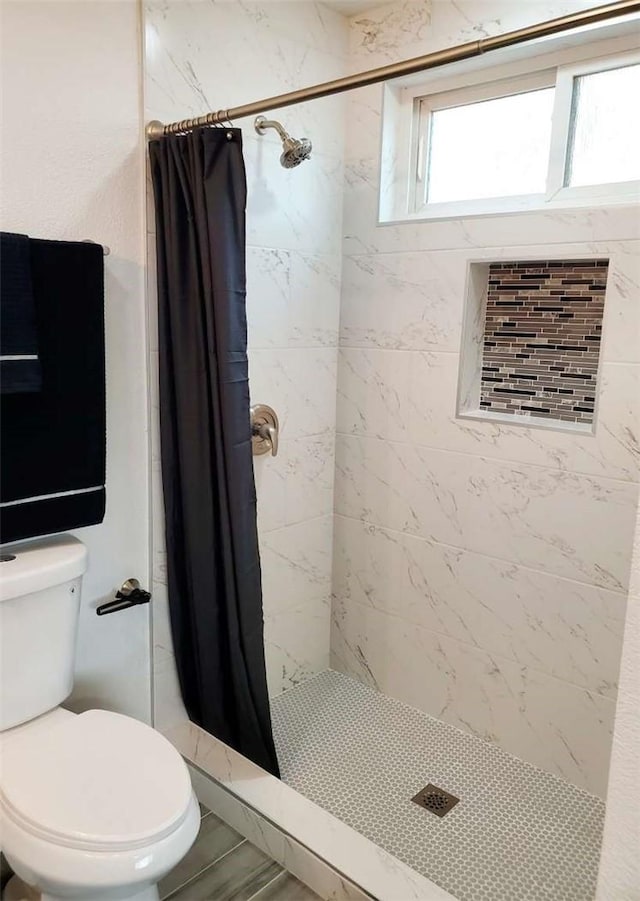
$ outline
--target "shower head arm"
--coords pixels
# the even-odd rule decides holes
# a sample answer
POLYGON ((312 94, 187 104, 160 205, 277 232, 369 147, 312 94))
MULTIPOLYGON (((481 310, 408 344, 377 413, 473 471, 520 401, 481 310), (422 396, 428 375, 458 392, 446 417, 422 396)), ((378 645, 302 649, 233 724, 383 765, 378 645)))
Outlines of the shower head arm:
POLYGON ((266 129, 271 128, 275 129, 283 142, 290 139, 290 136, 278 121, 266 119, 264 116, 258 116, 255 121, 255 130, 261 135, 265 133, 266 129))
POLYGON ((281 165, 285 168, 290 169, 295 167, 305 160, 309 159, 312 148, 312 144, 307 138, 295 139, 290 136, 279 122, 272 120, 268 120, 262 116, 258 116, 254 122, 254 126, 257 133, 261 135, 265 134, 266 129, 271 128, 276 130, 282 142, 282 153, 280 157, 281 165))

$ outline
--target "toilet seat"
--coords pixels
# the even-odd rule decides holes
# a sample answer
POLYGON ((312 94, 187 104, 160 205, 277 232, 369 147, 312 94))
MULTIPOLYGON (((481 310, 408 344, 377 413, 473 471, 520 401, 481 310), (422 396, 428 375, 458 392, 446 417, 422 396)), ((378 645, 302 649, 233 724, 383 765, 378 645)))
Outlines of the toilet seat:
POLYGON ((150 727, 132 718, 98 709, 62 718, 44 736, 40 729, 25 729, 2 747, 2 784, 0 788, 0 806, 4 815, 30 834, 53 844, 93 851, 121 851, 144 847, 162 839, 177 829, 187 816, 193 794, 187 767, 175 748, 161 735, 150 727))

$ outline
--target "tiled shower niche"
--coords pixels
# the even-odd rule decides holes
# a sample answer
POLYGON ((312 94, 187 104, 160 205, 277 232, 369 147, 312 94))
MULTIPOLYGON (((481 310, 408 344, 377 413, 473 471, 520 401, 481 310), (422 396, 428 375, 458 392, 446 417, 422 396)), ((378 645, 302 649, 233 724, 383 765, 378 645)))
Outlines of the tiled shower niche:
POLYGON ((595 416, 598 371, 608 265, 608 259, 584 259, 580 260, 506 261, 472 264, 470 271, 460 385, 459 415, 470 415, 512 422, 592 430, 595 416))

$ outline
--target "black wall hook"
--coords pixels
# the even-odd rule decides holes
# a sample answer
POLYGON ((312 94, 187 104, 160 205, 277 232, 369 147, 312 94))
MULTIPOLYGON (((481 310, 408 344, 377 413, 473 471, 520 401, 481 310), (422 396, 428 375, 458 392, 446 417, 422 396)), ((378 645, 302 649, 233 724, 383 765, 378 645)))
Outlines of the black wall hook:
POLYGON ((142 589, 137 579, 132 578, 125 581, 121 587, 117 592, 114 600, 101 605, 96 608, 96 613, 100 616, 120 611, 130 607, 142 604, 149 603, 151 597, 151 593, 142 589))

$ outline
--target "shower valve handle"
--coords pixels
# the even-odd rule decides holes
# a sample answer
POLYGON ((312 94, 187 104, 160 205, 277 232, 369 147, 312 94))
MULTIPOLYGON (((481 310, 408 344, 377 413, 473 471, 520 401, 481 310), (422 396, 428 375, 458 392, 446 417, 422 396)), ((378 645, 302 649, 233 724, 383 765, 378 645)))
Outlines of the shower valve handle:
POLYGON ((258 427, 256 434, 262 439, 269 442, 272 456, 276 456, 278 449, 278 430, 273 426, 265 423, 258 427))
POLYGON ((252 407, 250 411, 251 419, 252 449, 254 456, 269 453, 273 456, 277 456, 279 441, 279 425, 277 416, 274 410, 267 405, 259 404, 252 407))

